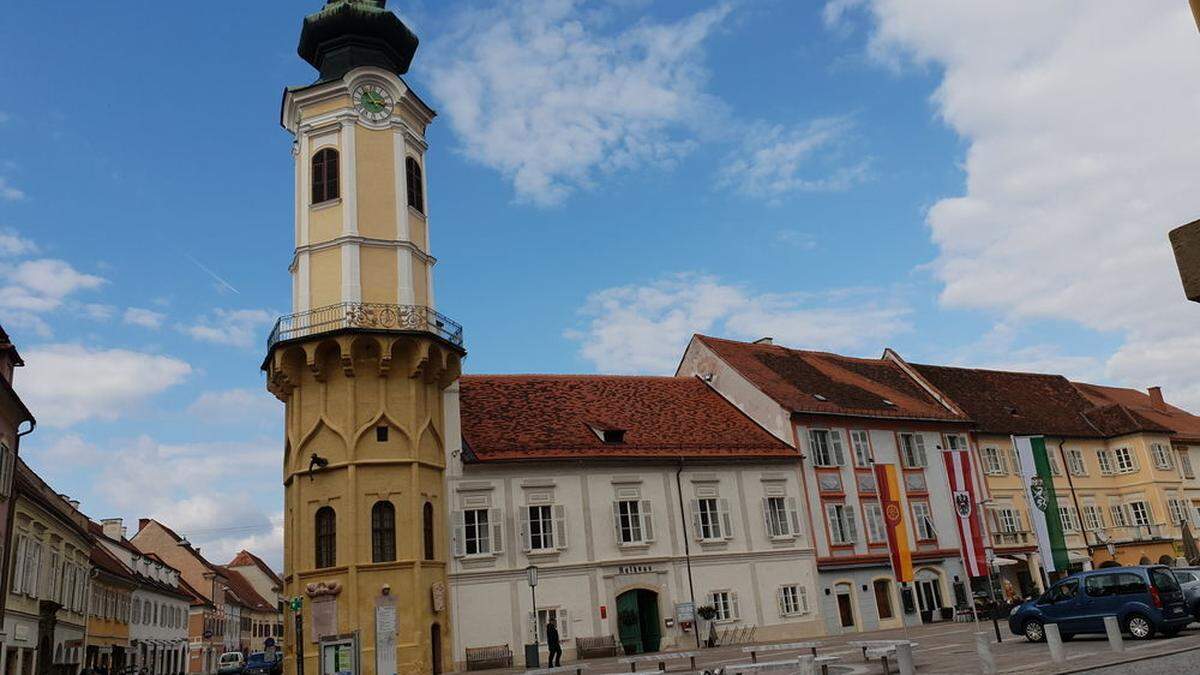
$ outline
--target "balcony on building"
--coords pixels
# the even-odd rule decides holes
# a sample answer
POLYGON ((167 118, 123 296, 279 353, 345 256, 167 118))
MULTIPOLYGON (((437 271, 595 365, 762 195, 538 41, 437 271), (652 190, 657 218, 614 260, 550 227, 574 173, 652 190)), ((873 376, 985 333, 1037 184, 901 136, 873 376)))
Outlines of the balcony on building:
POLYGON ((463 329, 461 325, 427 306, 352 302, 344 302, 279 317, 266 343, 268 353, 280 343, 349 331, 392 333, 425 333, 434 335, 459 349, 463 349, 463 329))

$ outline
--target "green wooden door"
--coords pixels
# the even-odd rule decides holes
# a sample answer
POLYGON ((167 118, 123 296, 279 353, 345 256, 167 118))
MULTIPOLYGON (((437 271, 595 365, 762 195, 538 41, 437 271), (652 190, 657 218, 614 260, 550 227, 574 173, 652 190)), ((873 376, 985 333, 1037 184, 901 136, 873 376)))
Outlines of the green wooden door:
POLYGON ((640 621, 640 630, 642 638, 642 651, 647 652, 656 652, 660 650, 661 636, 661 625, 658 604, 658 595, 652 592, 643 590, 638 592, 638 606, 640 621))
POLYGON ((619 633, 619 639, 627 654, 641 653, 643 640, 642 635, 637 591, 629 591, 617 597, 617 618, 619 633))

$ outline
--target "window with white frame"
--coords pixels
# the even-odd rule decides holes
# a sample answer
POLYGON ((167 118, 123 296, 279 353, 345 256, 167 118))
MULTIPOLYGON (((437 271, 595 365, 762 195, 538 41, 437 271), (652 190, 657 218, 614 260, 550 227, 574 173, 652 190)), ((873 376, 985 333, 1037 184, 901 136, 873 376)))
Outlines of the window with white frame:
POLYGON ((887 537, 881 505, 876 501, 867 501, 862 503, 868 543, 873 544, 887 544, 887 537))
POLYGON ((456 548, 456 553, 462 556, 485 556, 499 554, 503 549, 503 519, 500 508, 471 508, 460 511, 455 517, 456 542, 462 542, 456 548))
POLYGON ((1096 454, 1099 468, 1101 475, 1112 475, 1114 471, 1111 453, 1107 450, 1098 450, 1096 454))
POLYGON ((522 528, 526 551, 532 552, 562 550, 566 549, 567 540, 565 507, 561 505, 551 505, 539 504, 524 507, 522 511, 522 528))
POLYGON ((901 433, 899 435, 901 450, 901 456, 903 463, 906 468, 923 468, 927 466, 927 460, 923 435, 918 433, 901 433))
POLYGON ((779 587, 778 596, 779 613, 781 617, 785 617, 801 615, 808 613, 808 603, 806 589, 798 584, 790 584, 779 587))
POLYGON ((625 545, 645 544, 653 541, 652 507, 649 500, 629 499, 622 499, 613 503, 614 526, 618 543, 625 545))
POLYGON ((547 641, 546 630, 547 625, 552 621, 555 623, 560 639, 565 640, 570 637, 570 625, 568 619, 568 613, 566 609, 561 607, 553 607, 551 608, 538 608, 537 613, 537 623, 538 641, 543 644, 547 641))
POLYGON ((1191 479, 1195 478, 1195 474, 1191 460, 1188 448, 1184 447, 1179 450, 1178 454, 1180 470, 1184 478, 1191 479))
POLYGON ((1171 519, 1171 523, 1177 525, 1187 519, 1187 513, 1186 508, 1182 500, 1172 498, 1167 500, 1168 509, 1171 519))
POLYGON ((936 539, 936 533, 929 504, 925 501, 912 501, 912 508, 918 540, 932 540, 936 539))
POLYGON ((1110 505, 1110 513, 1113 525, 1119 527, 1128 526, 1130 523, 1127 506, 1120 504, 1115 503, 1110 505))
POLYGON ((1104 529, 1104 524, 1103 511, 1097 506, 1093 504, 1085 504, 1083 507, 1084 523, 1085 528, 1092 531, 1104 529))
POLYGON ((763 506, 764 520, 768 536, 772 538, 790 538, 799 535, 799 521, 796 499, 777 496, 763 497, 763 506))
POLYGON ((853 449, 856 466, 862 467, 866 467, 871 465, 872 456, 868 432, 864 430, 852 430, 850 433, 851 444, 853 449))
POLYGON ((1137 470, 1136 458, 1130 448, 1126 447, 1120 447, 1115 449, 1114 454, 1116 461, 1116 473, 1122 474, 1131 473, 1137 470))
POLYGON ((1152 455, 1154 458, 1155 464, 1158 469, 1168 470, 1174 468, 1172 455, 1173 453, 1169 446, 1161 443, 1153 443, 1151 446, 1152 455))
POLYGON ((721 622, 737 620, 740 616, 736 592, 728 590, 712 591, 709 597, 709 604, 717 610, 713 621, 721 622))
POLYGON ((1079 532, 1078 515, 1074 507, 1059 505, 1059 514, 1062 525, 1065 532, 1079 532))
POLYGON ((815 429, 809 431, 810 444, 812 451, 812 460, 815 466, 843 466, 845 463, 840 430, 831 430, 815 429))
POLYGON ((985 447, 982 451, 984 470, 987 475, 1002 475, 1006 473, 1003 466, 1001 453, 999 449, 994 447, 985 447))
POLYGON ((857 525, 855 519, 853 506, 841 503, 825 503, 825 509, 831 545, 848 545, 857 542, 857 525))
POLYGON ((728 501, 723 499, 707 497, 693 500, 692 507, 694 522, 694 527, 697 538, 703 541, 716 541, 732 538, 732 529, 728 501))
POLYGON ((1002 532, 1009 533, 1014 533, 1020 531, 1020 521, 1018 512, 1014 509, 1009 507, 996 508, 998 526, 1002 532))
POLYGON ((1087 476, 1087 469, 1084 457, 1082 451, 1075 449, 1067 450, 1067 455, 1068 471, 1075 476, 1087 476))
POLYGON ((947 448, 952 451, 966 450, 968 447, 966 437, 958 434, 951 434, 944 437, 946 438, 947 448))
POLYGON ((1047 453, 1048 464, 1049 463, 1052 475, 1057 476, 1061 476, 1061 466, 1060 466, 1057 453, 1049 451, 1047 453))
POLYGON ((1151 524, 1150 510, 1148 504, 1144 501, 1139 500, 1137 501, 1131 501, 1129 504, 1131 519, 1131 524, 1137 526, 1145 526, 1151 524))

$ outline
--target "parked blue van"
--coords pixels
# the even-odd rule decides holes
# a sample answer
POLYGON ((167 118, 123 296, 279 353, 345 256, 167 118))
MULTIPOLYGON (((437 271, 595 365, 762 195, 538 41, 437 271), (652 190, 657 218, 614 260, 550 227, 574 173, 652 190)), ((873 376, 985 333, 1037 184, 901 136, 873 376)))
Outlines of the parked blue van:
POLYGON ((1037 642, 1045 640, 1045 623, 1057 623, 1063 640, 1084 633, 1105 633, 1104 616, 1116 616, 1123 631, 1136 639, 1148 639, 1157 632, 1172 637, 1194 619, 1187 610, 1183 590, 1168 566, 1131 566, 1103 568, 1074 574, 1053 584, 1042 596, 1015 607, 1009 615, 1009 626, 1014 635, 1024 635, 1028 641, 1037 642))

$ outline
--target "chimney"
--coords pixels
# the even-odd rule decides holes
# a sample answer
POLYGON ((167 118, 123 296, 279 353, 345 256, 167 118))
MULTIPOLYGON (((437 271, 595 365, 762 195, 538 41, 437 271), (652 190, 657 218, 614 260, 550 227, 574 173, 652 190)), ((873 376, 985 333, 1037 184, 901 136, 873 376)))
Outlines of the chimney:
POLYGON ((119 541, 123 536, 124 527, 123 526, 123 518, 107 518, 101 521, 103 533, 108 538, 119 541))
POLYGON ((769 336, 765 336, 754 341, 754 344, 763 345, 773 345, 773 338, 769 336))
POLYGON ((1154 406, 1161 409, 1166 406, 1163 396, 1161 386, 1148 387, 1148 393, 1154 406))

